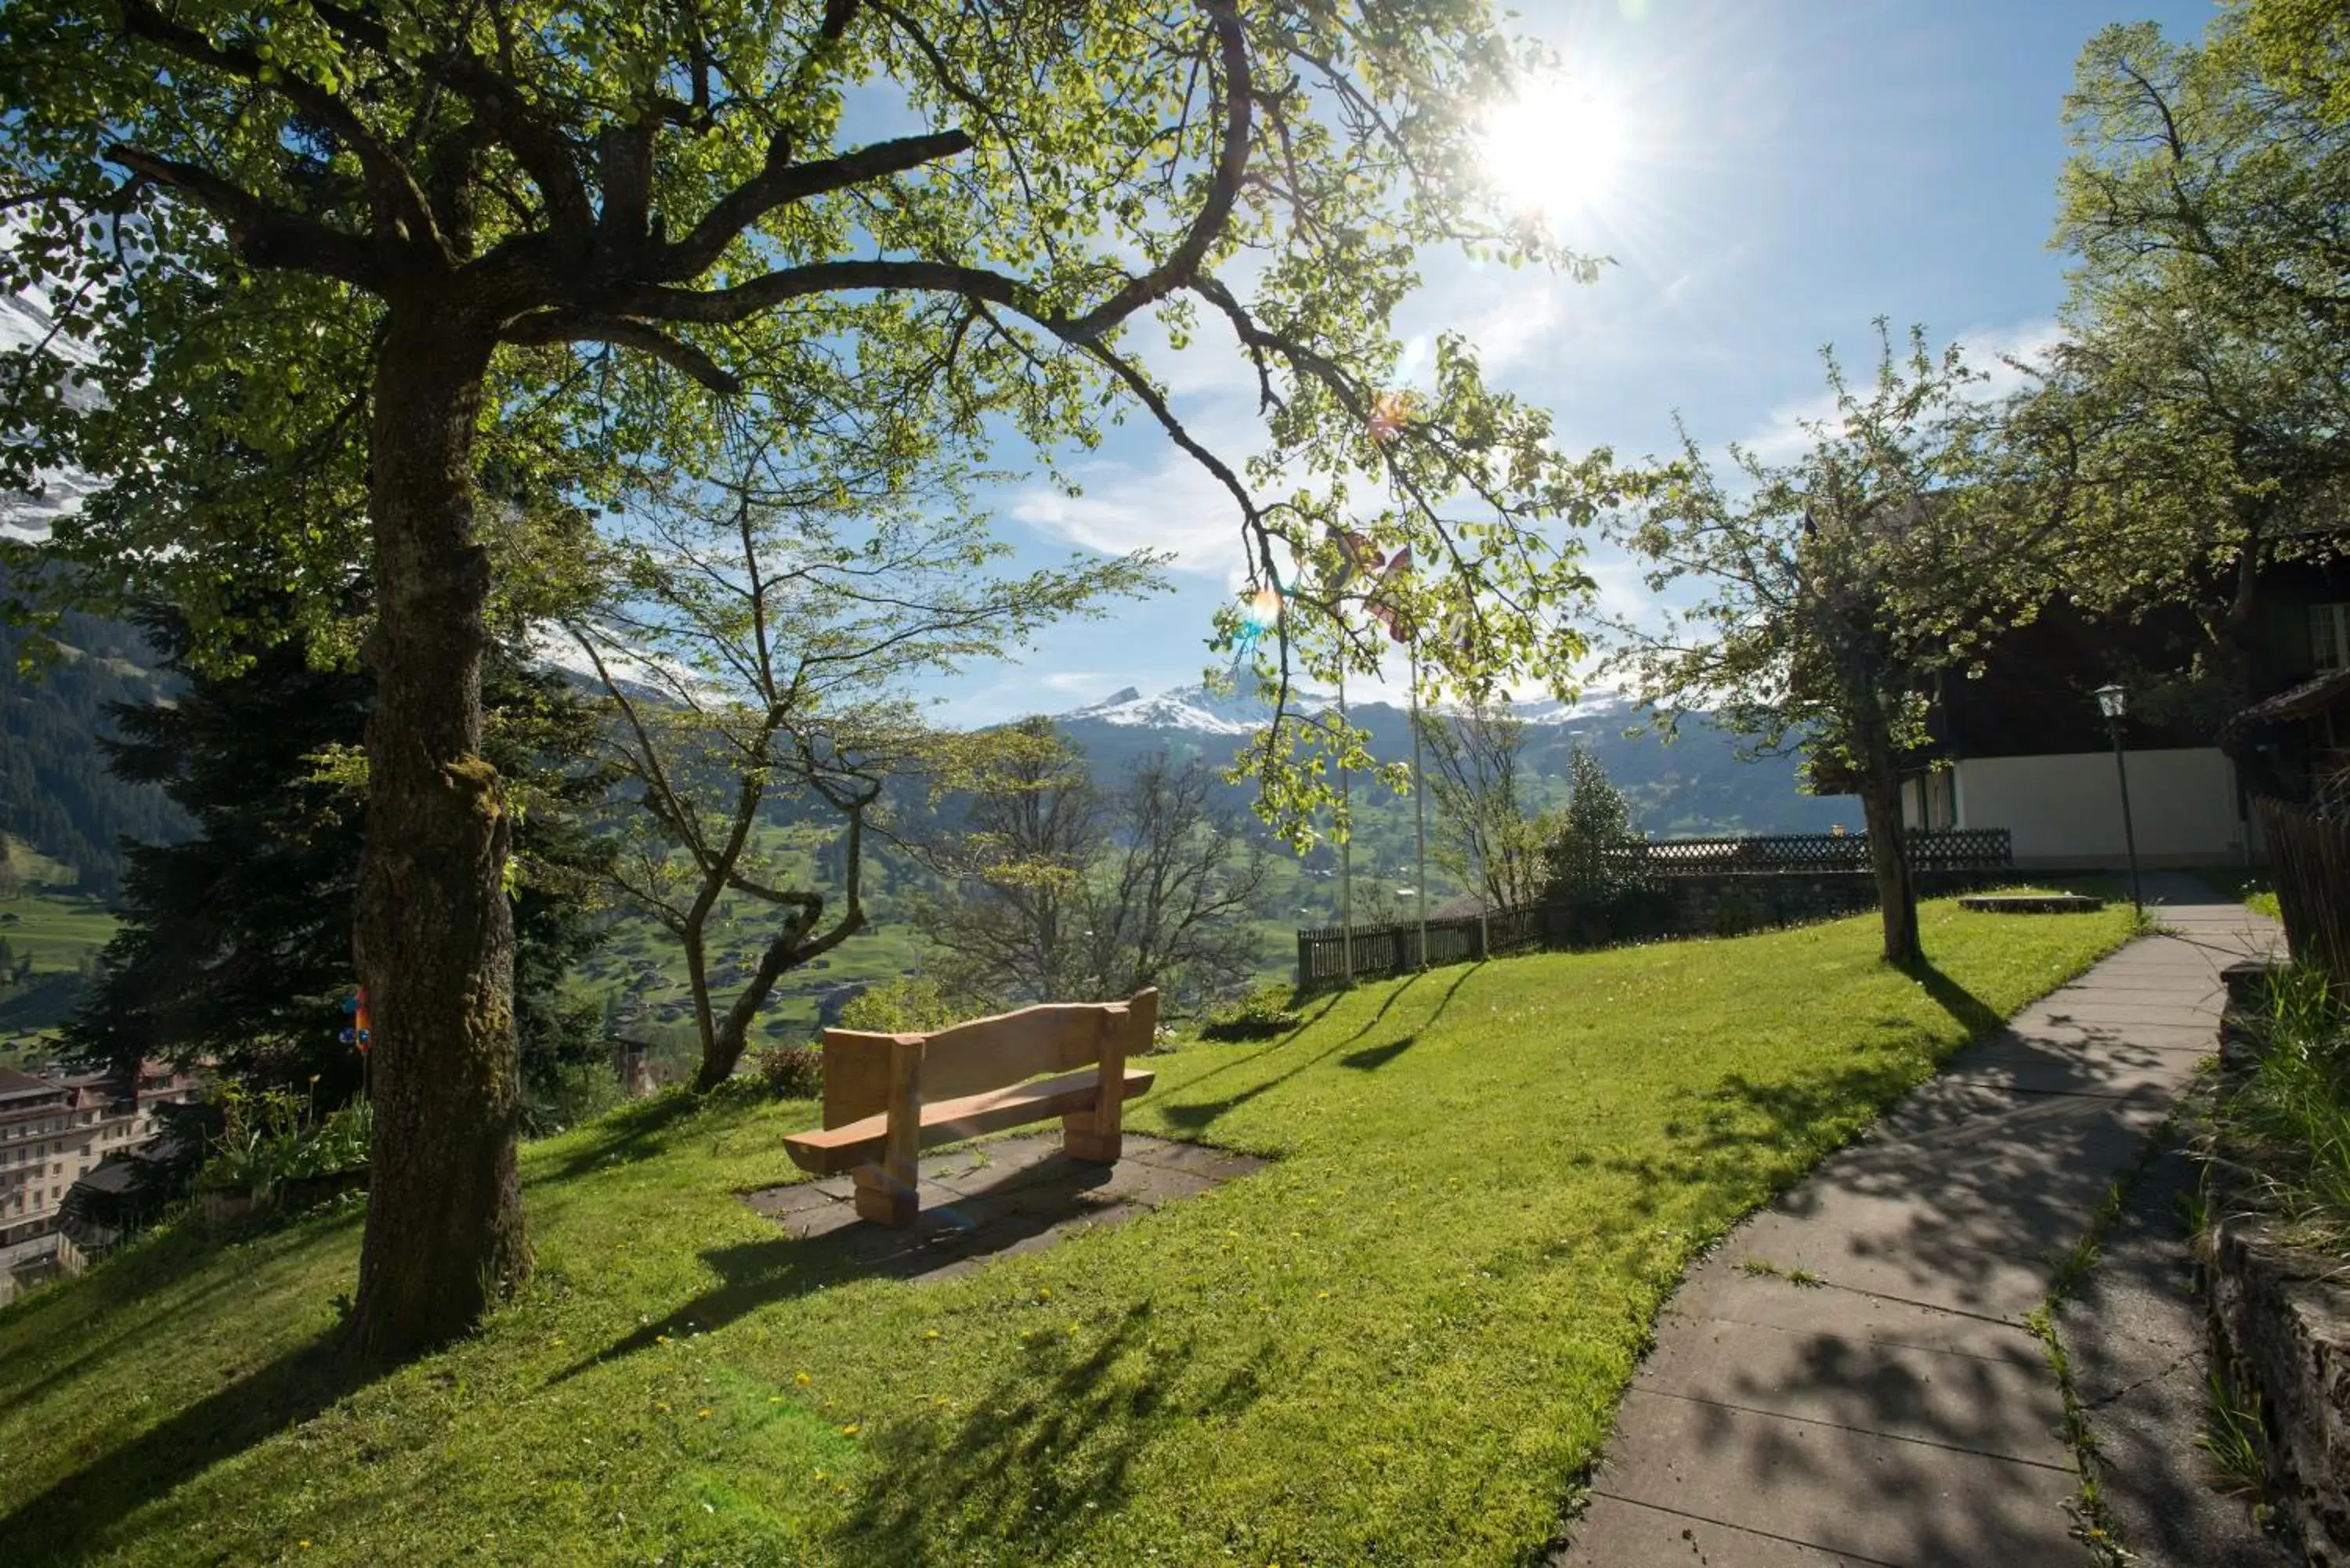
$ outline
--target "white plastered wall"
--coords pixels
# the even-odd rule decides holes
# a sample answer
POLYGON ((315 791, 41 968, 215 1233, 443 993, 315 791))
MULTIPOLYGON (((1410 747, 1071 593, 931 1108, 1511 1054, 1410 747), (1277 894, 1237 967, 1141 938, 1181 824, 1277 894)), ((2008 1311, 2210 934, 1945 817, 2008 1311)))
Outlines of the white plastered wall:
MULTIPOLYGON (((2126 859, 2114 753, 2102 751, 2055 755, 1966 759, 1957 763, 1958 819, 1963 828, 2008 828, 2017 867, 2048 868, 2120 867, 2126 859)), ((2141 864, 2178 866, 2240 864, 2245 858, 2246 827, 2239 816, 2233 767, 2217 748, 2134 751, 2128 753, 2130 804, 2141 864)))

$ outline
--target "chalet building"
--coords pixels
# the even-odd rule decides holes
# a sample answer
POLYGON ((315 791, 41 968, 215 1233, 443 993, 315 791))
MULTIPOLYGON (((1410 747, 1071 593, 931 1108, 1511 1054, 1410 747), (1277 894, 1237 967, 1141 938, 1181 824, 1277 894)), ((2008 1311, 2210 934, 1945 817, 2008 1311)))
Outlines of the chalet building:
POLYGON ((2183 606, 2126 623, 2092 618, 2062 603, 2001 639, 1979 672, 1946 671, 1931 699, 1930 744, 1904 779, 1905 824, 1913 828, 2006 828, 2019 869, 2117 868, 2126 859, 2120 793, 2110 732, 2095 693, 2110 682, 2124 687, 2129 705, 2123 725, 2132 820, 2140 863, 2147 867, 2249 865, 2265 858, 2248 803, 2252 793, 2304 800, 2333 791, 2350 796, 2350 562, 2283 562, 2263 572, 2248 673, 2252 709, 2179 679, 2209 642, 2183 606))

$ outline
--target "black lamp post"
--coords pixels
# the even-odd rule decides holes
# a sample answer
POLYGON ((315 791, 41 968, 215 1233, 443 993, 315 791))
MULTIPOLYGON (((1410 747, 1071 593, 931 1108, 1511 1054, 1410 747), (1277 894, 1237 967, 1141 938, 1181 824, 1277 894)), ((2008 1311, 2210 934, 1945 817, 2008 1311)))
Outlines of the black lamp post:
POLYGON ((2143 898, 2129 797, 2121 723, 2126 713, 2126 699, 2124 688, 2111 682, 2094 692, 2101 712, 2107 721, 2114 746, 2131 883, 2134 909, 2143 915, 2143 898))

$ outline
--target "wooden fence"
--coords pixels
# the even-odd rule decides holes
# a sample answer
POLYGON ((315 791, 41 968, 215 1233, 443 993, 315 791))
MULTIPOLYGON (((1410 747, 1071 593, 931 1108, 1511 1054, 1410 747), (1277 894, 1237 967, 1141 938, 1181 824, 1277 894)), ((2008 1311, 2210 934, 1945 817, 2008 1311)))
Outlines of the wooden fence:
POLYGON ((2350 824, 2314 815, 2304 808, 2269 797, 2256 797, 2253 804, 2267 847, 2274 885, 2293 961, 2321 968, 2338 983, 2350 982, 2350 824))
MULTIPOLYGON (((1418 921, 1357 926, 1353 929, 1353 976, 1357 979, 1390 977, 1432 967, 1529 950, 1544 944, 1544 909, 1536 908, 1493 912, 1482 922, 1477 916, 1433 918, 1426 921, 1426 953, 1419 950, 1421 927, 1418 921)), ((1298 986, 1307 991, 1344 981, 1349 972, 1346 961, 1347 932, 1341 928, 1298 930, 1298 986)))
MULTIPOLYGON (((1343 928, 1297 931, 1297 985, 1307 992, 1357 979, 1390 977, 1432 967, 1539 948, 1606 946, 1616 942, 1733 931, 1836 916, 1875 904, 1865 836, 1821 835, 1674 840, 1629 846, 1610 858, 1608 887, 1593 895, 1488 915, 1430 919, 1424 928, 1417 921, 1357 926, 1352 932, 1352 967, 1343 928)), ((2004 828, 1908 835, 1912 868, 1923 875, 1976 885, 2012 867, 2010 835, 2004 828)))

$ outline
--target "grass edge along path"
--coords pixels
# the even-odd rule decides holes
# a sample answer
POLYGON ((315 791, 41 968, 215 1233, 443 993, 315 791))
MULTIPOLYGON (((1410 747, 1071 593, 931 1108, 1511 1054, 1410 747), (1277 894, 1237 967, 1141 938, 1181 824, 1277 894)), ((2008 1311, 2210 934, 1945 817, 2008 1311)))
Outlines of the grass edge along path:
POLYGON ((1842 1143, 1950 1053, 2123 941, 2128 916, 1981 917, 1938 902, 1924 913, 1933 968, 1909 976, 1877 962, 1874 917, 1740 939, 1521 959, 1435 972, 1312 1002, 1305 1027, 1272 1043, 1190 1046, 1153 1060, 1161 1078, 1129 1126, 1274 1157, 1271 1168, 1139 1220, 930 1286, 871 1280, 748 1212, 734 1193, 794 1179, 779 1137, 814 1115, 807 1104, 638 1106, 527 1150, 525 1171, 541 1269, 526 1293, 473 1338, 387 1376, 358 1377, 335 1355, 338 1301, 353 1285, 356 1211, 229 1243, 174 1233, 0 1314, 0 1562, 1138 1563, 1514 1563, 1540 1549, 1599 1448, 1659 1307, 1694 1254, 1842 1143))

